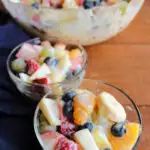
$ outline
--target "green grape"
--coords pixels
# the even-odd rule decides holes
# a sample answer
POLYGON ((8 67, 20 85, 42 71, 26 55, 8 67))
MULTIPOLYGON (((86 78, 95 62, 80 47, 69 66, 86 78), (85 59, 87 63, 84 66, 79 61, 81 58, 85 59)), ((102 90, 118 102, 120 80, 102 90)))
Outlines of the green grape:
POLYGON ((25 72, 26 66, 26 64, 24 60, 25 59, 19 58, 17 60, 16 58, 13 62, 12 60, 11 66, 12 70, 18 73, 23 72, 25 72))
POLYGON ((49 57, 53 57, 54 51, 53 49, 43 49, 40 54, 41 57, 46 57, 44 58, 49 57))

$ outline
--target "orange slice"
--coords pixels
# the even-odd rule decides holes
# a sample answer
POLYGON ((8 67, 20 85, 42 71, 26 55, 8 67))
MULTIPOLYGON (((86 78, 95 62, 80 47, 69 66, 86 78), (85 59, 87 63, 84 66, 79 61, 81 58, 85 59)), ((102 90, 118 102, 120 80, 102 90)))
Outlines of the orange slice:
POLYGON ((128 123, 126 126, 126 130, 127 130, 126 134, 122 137, 117 137, 113 136, 110 132, 109 140, 112 146, 112 149, 115 150, 132 150, 132 149, 134 146, 138 138, 141 131, 141 128, 139 124, 135 123, 128 123))
POLYGON ((95 95, 93 93, 89 92, 86 92, 85 90, 85 92, 77 94, 78 95, 74 97, 74 101, 73 106, 74 104, 74 109, 79 108, 79 107, 85 111, 90 115, 93 111, 95 104, 95 95))
POLYGON ((70 59, 75 59, 80 56, 81 56, 81 52, 80 49, 76 48, 78 49, 72 49, 69 53, 70 59))
POLYGON ((78 125, 82 125, 85 124, 88 118, 88 116, 87 112, 80 108, 76 108, 74 112, 73 113, 74 123, 78 125))

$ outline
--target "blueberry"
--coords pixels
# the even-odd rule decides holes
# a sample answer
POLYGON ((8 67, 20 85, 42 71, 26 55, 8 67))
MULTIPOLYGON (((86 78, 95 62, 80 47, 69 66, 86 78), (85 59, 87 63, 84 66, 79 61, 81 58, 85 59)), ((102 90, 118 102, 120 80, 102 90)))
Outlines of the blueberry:
POLYGON ((73 101, 73 99, 76 94, 76 92, 72 91, 71 91, 67 92, 67 93, 63 95, 62 100, 66 102, 71 101, 73 101))
POLYGON ((79 126, 79 130, 86 129, 86 128, 89 129, 90 133, 91 132, 93 128, 93 124, 90 122, 85 123, 83 126, 79 126))
POLYGON ((66 117, 70 120, 74 119, 73 118, 73 108, 72 101, 69 101, 65 103, 63 108, 63 112, 66 117))
POLYGON ((67 101, 69 102, 66 102, 64 106, 64 110, 68 112, 72 111, 73 107, 72 105, 72 101, 67 101))
POLYGON ((85 0, 83 4, 83 5, 85 9, 89 9, 94 7, 100 5, 102 0, 85 0))
POLYGON ((99 6, 101 4, 102 0, 95 0, 94 2, 94 6, 99 6))
POLYGON ((85 0, 83 4, 83 5, 85 9, 89 9, 93 7, 94 7, 94 5, 93 1, 87 0, 85 0))
POLYGON ((44 60, 44 64, 45 63, 50 67, 54 67, 58 64, 58 60, 55 58, 48 57, 44 60))
POLYGON ((125 122, 119 122, 121 123, 116 123, 111 127, 111 131, 112 135, 116 136, 117 137, 121 137, 126 133, 126 129, 124 123, 125 122))
POLYGON ((51 59, 51 57, 46 57, 44 61, 44 63, 49 64, 49 63, 51 59))
POLYGON ((32 7, 38 9, 39 8, 39 4, 36 2, 32 4, 32 7))

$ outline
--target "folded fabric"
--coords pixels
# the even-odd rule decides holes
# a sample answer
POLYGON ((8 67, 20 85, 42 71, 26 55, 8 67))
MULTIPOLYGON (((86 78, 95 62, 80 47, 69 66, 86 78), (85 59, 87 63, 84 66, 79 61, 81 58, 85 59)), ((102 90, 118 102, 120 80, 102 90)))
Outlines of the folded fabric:
POLYGON ((37 104, 33 102, 28 100, 28 98, 24 96, 17 90, 15 86, 10 79, 7 72, 6 65, 6 61, 9 54, 14 47, 30 38, 31 37, 20 28, 17 24, 12 21, 10 23, 10 21, 6 24, 2 23, 2 25, 0 22, 0 150, 30 150, 28 149, 36 150, 40 150, 41 148, 36 139, 33 128, 33 115, 37 104))
POLYGON ((0 98, 1 96, 0 103, 0 113, 4 113, 12 115, 19 115, 23 114, 23 115, 27 113, 27 114, 31 112, 33 108, 32 105, 34 104, 27 104, 29 103, 26 97, 24 97, 19 93, 10 79, 7 72, 6 65, 6 61, 9 54, 13 48, 22 42, 23 42, 29 39, 30 38, 27 33, 24 32, 17 24, 13 22, 9 22, 8 24, 4 24, 0 26, 0 68, 1 72, 0 77, 0 98))
POLYGON ((31 116, 25 117, 20 117, 8 116, 0 115, 0 150, 41 150, 41 146, 40 148, 38 141, 36 139, 33 128, 33 123, 32 118, 31 116))
POLYGON ((0 48, 12 49, 13 48, 20 43, 25 41, 30 38, 29 35, 28 35, 24 32, 23 31, 20 27, 13 22, 9 22, 8 24, 0 25, 0 48))

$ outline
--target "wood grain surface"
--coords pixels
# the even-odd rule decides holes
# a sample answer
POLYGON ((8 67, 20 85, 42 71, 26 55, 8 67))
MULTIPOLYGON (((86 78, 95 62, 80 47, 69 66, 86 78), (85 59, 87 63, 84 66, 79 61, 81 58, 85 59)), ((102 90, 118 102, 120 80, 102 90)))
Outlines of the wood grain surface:
POLYGON ((150 120, 150 0, 146 0, 146 1, 142 9, 133 22, 129 26, 127 29, 115 37, 106 42, 86 47, 88 54, 89 59, 87 72, 86 77, 88 78, 104 80, 109 82, 120 87, 132 97, 138 105, 142 114, 143 120, 144 128, 141 140, 139 145, 138 150, 150 150, 150 126, 149 128, 150 120))

